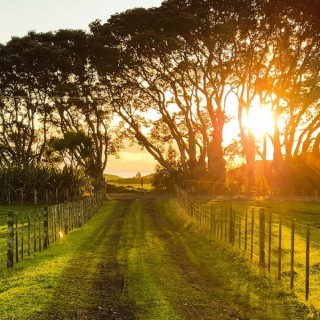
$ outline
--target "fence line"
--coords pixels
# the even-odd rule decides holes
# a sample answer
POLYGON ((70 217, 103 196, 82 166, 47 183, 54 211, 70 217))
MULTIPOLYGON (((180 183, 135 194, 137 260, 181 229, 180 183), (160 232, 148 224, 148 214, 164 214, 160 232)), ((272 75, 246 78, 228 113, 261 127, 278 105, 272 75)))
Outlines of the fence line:
POLYGON ((0 270, 6 263, 6 267, 10 269, 21 260, 28 256, 48 248, 50 244, 56 242, 70 231, 76 228, 80 228, 85 223, 97 212, 102 202, 102 196, 95 196, 78 201, 63 203, 56 205, 39 209, 19 213, 9 210, 7 214, 7 226, 0 229, 0 270), (4 253, 6 247, 6 257, 4 253))
POLYGON ((277 218, 270 213, 266 213, 261 207, 258 212, 253 209, 251 211, 237 212, 229 205, 212 206, 209 208, 200 204, 199 201, 195 201, 187 192, 177 186, 176 191, 177 199, 180 205, 185 208, 187 213, 194 223, 200 224, 209 231, 212 237, 219 241, 227 243, 236 249, 241 251, 249 261, 265 269, 273 277, 280 280, 287 281, 290 289, 304 294, 306 300, 310 300, 311 293, 316 300, 320 295, 320 229, 298 223, 293 219, 292 221, 277 218))

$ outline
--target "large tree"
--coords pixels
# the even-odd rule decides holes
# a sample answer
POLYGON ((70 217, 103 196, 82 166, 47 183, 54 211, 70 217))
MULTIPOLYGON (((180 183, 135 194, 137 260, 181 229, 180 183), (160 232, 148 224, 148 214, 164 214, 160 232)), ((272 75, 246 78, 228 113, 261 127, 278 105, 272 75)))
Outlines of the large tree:
POLYGON ((306 3, 288 2, 284 1, 280 3, 267 3, 264 8, 265 16, 263 22, 263 28, 272 30, 269 37, 269 49, 266 72, 264 76, 268 84, 265 89, 267 93, 265 102, 271 105, 274 120, 274 131, 271 137, 274 151, 273 158, 273 166, 276 179, 273 181, 279 184, 290 184, 295 174, 294 165, 294 159, 301 155, 305 155, 315 149, 319 148, 317 137, 320 131, 320 117, 319 113, 320 103, 320 66, 319 61, 320 49, 319 6, 319 1, 310 1, 306 3))
MULTIPOLYGON (((106 166, 108 153, 114 153, 115 148, 111 141, 112 131, 110 127, 112 115, 105 96, 102 98, 96 73, 89 62, 89 56, 90 50, 88 36, 85 32, 74 30, 61 30, 54 33, 30 33, 25 37, 12 39, 6 46, 2 46, 0 63, 2 72, 0 78, 1 102, 0 120, 2 125, 0 133, 0 153, 1 161, 7 165, 13 163, 18 164, 24 167, 34 163, 40 163, 47 154, 49 138, 53 136, 61 138, 69 132, 82 133, 90 140, 90 146, 86 145, 80 153, 71 150, 75 160, 90 176, 97 190, 103 181, 103 172, 106 166)), ((78 149, 82 148, 85 144, 79 144, 78 149)))
POLYGON ((55 112, 54 114, 53 121, 60 131, 60 135, 53 135, 56 139, 52 146, 56 145, 58 150, 63 151, 64 155, 68 152, 71 163, 84 169, 88 176, 92 179, 92 183, 96 191, 101 191, 104 186, 104 178, 103 174, 107 164, 109 154, 114 154, 118 149, 121 143, 119 138, 114 133, 111 123, 113 119, 113 115, 110 105, 110 101, 101 88, 100 83, 95 70, 90 62, 90 40, 87 34, 79 31, 61 30, 55 34, 55 48, 66 51, 64 58, 70 63, 67 68, 61 70, 65 80, 56 87, 54 97, 52 97, 55 112))
POLYGON ((48 125, 52 108, 50 101, 50 96, 52 88, 57 81, 57 68, 52 64, 61 54, 56 52, 50 38, 52 39, 52 34, 42 35, 38 35, 32 33, 22 38, 13 38, 7 45, 0 48, 0 66, 1 70, 0 81, 1 106, 0 115, 1 126, 0 137, 0 155, 2 163, 9 164, 13 162, 24 167, 30 164, 40 162, 44 151, 48 133, 48 125))
MULTIPOLYGON (((183 170, 194 178, 205 177, 216 182, 223 182, 225 178, 225 169, 223 143, 223 131, 226 120, 227 97, 231 90, 230 82, 235 52, 234 39, 238 32, 236 24, 243 9, 237 2, 222 5, 205 1, 166 1, 159 9, 136 9, 114 16, 104 25, 94 24, 92 31, 99 41, 104 38, 102 45, 107 46, 110 39, 118 50, 120 68, 115 81, 111 86, 116 99, 114 105, 121 117, 125 120, 136 139, 151 152, 160 164, 170 169, 170 165, 163 156, 167 143, 169 149, 170 141, 178 151, 183 170), (150 109, 159 116, 155 119, 148 119, 144 116, 150 109), (150 127, 149 135, 144 134, 142 130, 143 125, 150 127)), ((97 70, 104 70, 100 63, 97 70)))

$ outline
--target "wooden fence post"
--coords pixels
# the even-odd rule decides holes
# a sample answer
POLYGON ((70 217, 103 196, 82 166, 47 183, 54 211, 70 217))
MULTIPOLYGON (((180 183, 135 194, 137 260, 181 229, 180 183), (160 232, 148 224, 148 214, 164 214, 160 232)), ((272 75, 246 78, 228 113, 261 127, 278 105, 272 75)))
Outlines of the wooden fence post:
POLYGON ((74 202, 72 202, 72 231, 75 227, 76 229, 76 223, 75 225, 76 219, 76 203, 74 202))
POLYGON ((268 271, 270 274, 271 268, 271 255, 272 239, 272 215, 270 212, 269 219, 269 230, 268 234, 269 232, 268 239, 268 271))
POLYGON ((295 245, 295 219, 293 219, 291 225, 291 251, 290 276, 290 289, 292 290, 294 286, 294 265, 295 249, 294 251, 295 245))
POLYGON ((24 203, 24 191, 22 187, 21 189, 21 204, 23 207, 24 203))
POLYGON ((239 215, 239 220, 238 235, 238 242, 239 240, 238 245, 240 250, 241 248, 241 212, 239 215))
MULTIPOLYGON (((208 205, 204 204, 204 223, 205 227, 208 227, 208 215, 207 206, 208 205)), ((98 210, 98 200, 96 197, 96 214, 98 210)))
POLYGON ((252 219, 251 224, 252 222, 251 235, 251 241, 250 256, 250 258, 251 262, 253 258, 253 254, 254 240, 254 209, 252 209, 252 219))
POLYGON ((306 233, 306 270, 305 289, 305 298, 307 302, 309 298, 310 277, 310 226, 308 223, 306 233))
POLYGON ((8 192, 8 204, 11 205, 11 191, 9 187, 8 192))
POLYGON ((223 237, 223 207, 221 207, 220 216, 221 216, 220 221, 220 238, 222 241, 223 237))
POLYGON ((66 202, 64 205, 63 203, 63 207, 64 223, 64 234, 67 235, 69 230, 69 204, 68 207, 66 202))
POLYGON ((57 207, 57 213, 58 229, 58 239, 59 241, 61 237, 61 233, 63 232, 62 212, 62 208, 61 204, 58 204, 57 207))
POLYGON ((226 242, 227 238, 227 231, 228 233, 227 226, 227 219, 228 221, 227 215, 228 209, 226 205, 224 212, 224 239, 226 242))
POLYGON ((34 204, 37 205, 38 203, 38 192, 36 188, 33 189, 34 195, 34 204))
POLYGON ((13 211, 8 211, 7 220, 7 228, 8 226, 7 233, 7 267, 11 269, 13 268, 14 260, 14 215, 13 211))
POLYGON ((236 216, 235 209, 233 209, 232 216, 232 221, 233 219, 232 226, 232 244, 234 247, 235 243, 236 229, 236 216))
POLYGON ((247 242, 248 226, 248 212, 246 209, 245 218, 245 234, 244 245, 244 249, 246 253, 247 247, 247 242))
POLYGON ((59 206, 55 205, 53 211, 53 228, 54 232, 53 230, 54 235, 53 239, 55 239, 52 241, 56 242, 57 240, 57 226, 58 216, 57 211, 58 207, 59 206))
POLYGON ((28 229, 28 255, 29 257, 31 254, 31 226, 30 213, 28 213, 27 227, 28 229))
POLYGON ((44 246, 43 244, 44 249, 47 249, 49 246, 49 234, 48 217, 49 217, 48 212, 48 207, 45 207, 44 210, 44 246))
POLYGON ((36 227, 37 223, 36 212, 34 212, 34 229, 33 227, 34 231, 33 229, 34 237, 34 252, 37 252, 37 248, 36 233, 36 227))
POLYGON ((19 261, 19 243, 18 226, 18 217, 16 213, 15 215, 15 236, 16 244, 15 242, 16 247, 15 251, 16 259, 16 263, 20 262, 19 261))
POLYGON ((24 214, 22 214, 22 221, 21 225, 22 223, 21 232, 21 259, 24 259, 24 214))
POLYGON ((232 244, 233 244, 233 214, 232 207, 230 207, 229 216, 229 243, 232 244))
MULTIPOLYGON (((52 243, 55 243, 56 241, 56 206, 51 206, 51 211, 50 209, 51 217, 51 229, 52 243)), ((50 218, 49 219, 49 228, 50 226, 50 218)), ((50 217, 50 215, 48 216, 50 217)))
POLYGON ((81 225, 85 223, 84 214, 84 202, 85 201, 81 200, 81 210, 80 208, 81 212, 81 220, 80 221, 81 225))
POLYGON ((78 201, 77 204, 77 212, 78 210, 77 219, 77 225, 79 229, 81 226, 81 201, 78 201))
POLYGON ((281 280, 281 274, 282 256, 282 219, 280 219, 279 222, 279 231, 278 248, 278 280, 281 280))
POLYGON ((264 209, 260 209, 259 214, 259 265, 261 266, 265 266, 265 214, 264 209))
POLYGON ((210 211, 210 233, 212 234, 212 238, 216 237, 215 236, 215 220, 214 209, 212 205, 211 204, 210 211))
POLYGON ((73 230, 73 204, 71 201, 68 205, 69 221, 69 230, 73 230))
POLYGON ((41 237, 42 239, 41 232, 41 212, 39 212, 39 222, 38 229, 39 245, 39 252, 42 252, 42 241, 41 237))

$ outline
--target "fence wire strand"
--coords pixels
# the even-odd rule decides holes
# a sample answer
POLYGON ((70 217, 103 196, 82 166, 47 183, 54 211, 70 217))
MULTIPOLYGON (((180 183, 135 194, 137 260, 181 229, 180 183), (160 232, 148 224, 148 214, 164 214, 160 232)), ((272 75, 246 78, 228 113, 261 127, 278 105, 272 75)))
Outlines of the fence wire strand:
MULTIPOLYGON (((320 236, 320 228, 307 225, 284 219, 275 220, 270 212, 262 212, 262 219, 256 209, 249 209, 243 212, 235 212, 231 206, 221 205, 214 208, 212 206, 208 212, 208 207, 198 202, 192 198, 182 189, 177 189, 177 198, 181 206, 185 208, 190 218, 197 224, 206 226, 211 233, 212 237, 220 241, 225 242, 245 253, 245 254, 251 261, 259 262, 259 265, 264 265, 269 271, 282 278, 290 279, 292 283, 296 280, 292 271, 282 271, 292 268, 297 272, 303 273, 306 278, 302 281, 306 284, 313 280, 313 276, 320 274, 320 243, 310 237, 314 233, 318 232, 317 240, 320 236), (306 248, 309 248, 309 262, 307 258, 306 248), (294 247, 292 253, 292 236, 294 236, 294 247), (318 263, 310 264, 311 258, 318 263)), ((309 288, 306 288, 306 299, 308 299, 309 292, 309 288)))

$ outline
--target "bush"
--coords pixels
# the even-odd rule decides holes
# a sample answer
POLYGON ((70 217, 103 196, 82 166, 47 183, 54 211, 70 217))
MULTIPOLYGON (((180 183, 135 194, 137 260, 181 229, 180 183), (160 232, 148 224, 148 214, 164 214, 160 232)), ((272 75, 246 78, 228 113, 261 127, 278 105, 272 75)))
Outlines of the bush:
POLYGON ((10 166, 8 167, 0 167, 0 201, 2 204, 23 203, 31 203, 35 204, 42 203, 48 203, 61 202, 76 198, 83 194, 88 187, 88 181, 86 177, 81 171, 73 169, 72 167, 65 167, 62 171, 55 168, 42 166, 33 166, 25 168, 18 166, 10 166))

